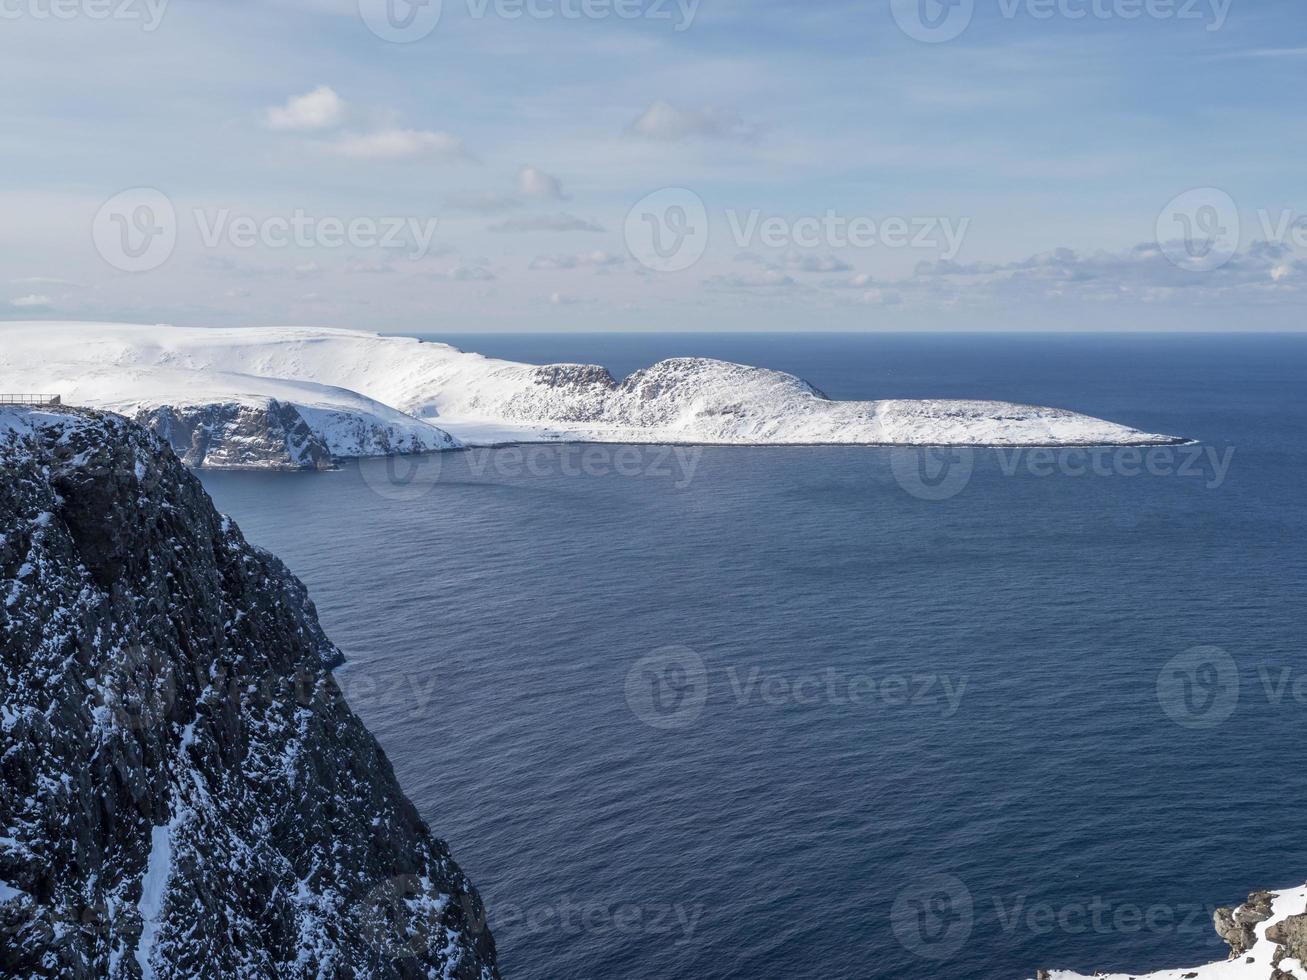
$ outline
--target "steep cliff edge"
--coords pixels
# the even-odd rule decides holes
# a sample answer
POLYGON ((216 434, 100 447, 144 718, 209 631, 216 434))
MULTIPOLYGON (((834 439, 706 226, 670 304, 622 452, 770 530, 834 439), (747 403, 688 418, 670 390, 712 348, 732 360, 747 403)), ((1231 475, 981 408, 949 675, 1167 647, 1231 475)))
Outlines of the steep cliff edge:
POLYGON ((477 893, 401 791, 383 751, 342 699, 330 673, 341 656, 322 631, 304 587, 274 557, 250 546, 158 436, 116 415, 66 410, 0 411, 0 975, 78 977, 432 977, 495 980, 495 949, 477 893))

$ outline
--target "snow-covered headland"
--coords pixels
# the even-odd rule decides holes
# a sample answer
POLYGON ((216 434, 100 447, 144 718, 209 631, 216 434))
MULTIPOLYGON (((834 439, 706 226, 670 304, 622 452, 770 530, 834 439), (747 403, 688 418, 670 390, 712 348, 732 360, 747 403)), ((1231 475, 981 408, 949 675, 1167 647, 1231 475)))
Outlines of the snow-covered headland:
MULTIPOLYGON (((1276 892, 1262 891, 1251 894, 1247 902, 1239 907, 1218 909, 1215 914, 1215 930, 1232 947, 1229 960, 1198 967, 1166 970, 1145 974, 1093 974, 1099 980, 1307 980, 1307 886, 1276 892)), ((1037 980, 1091 980, 1088 975, 1063 971, 1040 971, 1037 980)))
POLYGON ((1059 409, 990 401, 940 400, 833 401, 797 376, 700 357, 665 360, 618 382, 602 366, 566 364, 539 366, 494 359, 441 344, 350 330, 287 327, 216 329, 88 323, 19 322, 0 325, 0 391, 48 390, 62 395, 66 403, 116 411, 150 424, 190 465, 218 467, 321 467, 341 458, 435 451, 467 446, 550 441, 727 445, 1138 446, 1174 444, 1182 440, 1059 409))

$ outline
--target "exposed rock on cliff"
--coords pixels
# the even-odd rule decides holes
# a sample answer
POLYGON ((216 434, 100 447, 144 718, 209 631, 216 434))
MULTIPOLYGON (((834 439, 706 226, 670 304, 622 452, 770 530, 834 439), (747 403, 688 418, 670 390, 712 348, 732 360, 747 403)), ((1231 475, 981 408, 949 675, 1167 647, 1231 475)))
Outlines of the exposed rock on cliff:
POLYGON ((344 702, 330 672, 341 656, 322 631, 305 589, 276 558, 249 545, 159 438, 124 418, 92 412, 28 410, 0 414, 0 975, 65 977, 430 977, 495 980, 495 952, 477 893, 401 792, 383 751, 344 702))
MULTIPOLYGON (((1260 891, 1252 893, 1246 903, 1235 908, 1219 908, 1214 915, 1216 932, 1232 947, 1229 961, 1194 968, 1167 970, 1146 974, 1093 974, 1103 980, 1307 980, 1307 886, 1279 892, 1260 891)), ((1039 971, 1036 980, 1088 980, 1087 975, 1061 971, 1039 971)))

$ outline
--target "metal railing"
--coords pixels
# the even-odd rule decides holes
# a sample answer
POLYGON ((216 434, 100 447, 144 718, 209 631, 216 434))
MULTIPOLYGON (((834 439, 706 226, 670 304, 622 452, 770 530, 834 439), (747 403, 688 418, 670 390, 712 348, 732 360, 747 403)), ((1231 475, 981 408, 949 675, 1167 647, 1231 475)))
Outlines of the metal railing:
POLYGON ((53 406, 62 404, 59 394, 6 394, 0 393, 0 405, 37 406, 53 406))

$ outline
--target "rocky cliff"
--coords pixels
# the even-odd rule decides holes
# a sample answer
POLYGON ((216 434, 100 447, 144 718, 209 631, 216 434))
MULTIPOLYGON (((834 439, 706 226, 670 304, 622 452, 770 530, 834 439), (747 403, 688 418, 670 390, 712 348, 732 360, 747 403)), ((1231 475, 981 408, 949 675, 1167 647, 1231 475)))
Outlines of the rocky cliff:
POLYGON ((476 891, 400 790, 384 753, 339 694, 331 673, 341 655, 323 633, 305 589, 276 558, 250 546, 158 436, 119 416, 68 410, 0 411, 0 975, 65 977, 432 977, 495 980, 495 948, 476 891))

